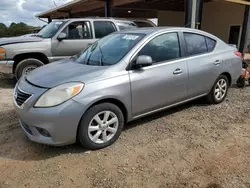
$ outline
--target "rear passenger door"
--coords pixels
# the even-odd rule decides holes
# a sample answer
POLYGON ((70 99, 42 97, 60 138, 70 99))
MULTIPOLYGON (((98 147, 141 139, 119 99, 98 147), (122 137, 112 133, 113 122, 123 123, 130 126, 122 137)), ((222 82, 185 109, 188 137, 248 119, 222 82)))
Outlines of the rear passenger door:
POLYGON ((208 93, 211 89, 218 75, 220 62, 219 55, 213 52, 217 42, 213 39, 199 34, 191 33, 184 33, 184 38, 186 45, 186 50, 188 70, 189 74, 188 83, 188 97, 190 98, 194 97, 208 93))
POLYGON ((117 29, 114 23, 110 21, 95 21, 93 22, 94 28, 95 38, 98 39, 102 38, 116 31, 117 31, 117 29))

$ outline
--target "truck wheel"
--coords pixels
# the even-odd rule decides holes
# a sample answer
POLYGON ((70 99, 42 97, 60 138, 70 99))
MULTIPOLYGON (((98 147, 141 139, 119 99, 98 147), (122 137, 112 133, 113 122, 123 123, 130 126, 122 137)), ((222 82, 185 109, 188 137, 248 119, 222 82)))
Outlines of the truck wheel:
POLYGON ((43 65, 44 65, 44 63, 37 59, 32 58, 26 59, 25 59, 19 62, 16 67, 15 72, 15 76, 18 81, 22 75, 26 75, 30 72, 38 67, 39 67, 43 65))

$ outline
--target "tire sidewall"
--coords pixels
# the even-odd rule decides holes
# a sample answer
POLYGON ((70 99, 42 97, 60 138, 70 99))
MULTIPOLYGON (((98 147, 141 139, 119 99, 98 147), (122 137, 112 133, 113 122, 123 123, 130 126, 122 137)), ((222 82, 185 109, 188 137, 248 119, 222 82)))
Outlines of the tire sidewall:
POLYGON ((25 59, 19 62, 16 67, 15 72, 15 76, 18 81, 22 75, 23 70, 27 67, 33 65, 34 65, 38 67, 43 66, 44 64, 43 62, 37 59, 31 58, 27 59, 25 59))
POLYGON ((122 112, 119 107, 113 104, 109 103, 102 103, 97 105, 96 105, 89 109, 83 116, 80 122, 78 133, 77 137, 80 142, 86 149, 90 149, 94 150, 104 148, 113 144, 119 137, 123 129, 124 125, 124 117, 122 112), (97 144, 90 140, 88 133, 88 127, 90 122, 95 115, 103 111, 107 111, 107 110, 112 112, 117 116, 119 124, 118 129, 116 133, 112 139, 105 143, 101 144, 97 144))
POLYGON ((220 75, 215 82, 215 83, 211 91, 212 98, 214 103, 217 104, 218 104, 224 101, 227 96, 229 87, 229 83, 228 78, 224 75, 220 75), (222 99, 221 100, 217 100, 215 96, 215 89, 217 84, 219 80, 220 80, 223 79, 226 81, 227 86, 226 93, 222 99))

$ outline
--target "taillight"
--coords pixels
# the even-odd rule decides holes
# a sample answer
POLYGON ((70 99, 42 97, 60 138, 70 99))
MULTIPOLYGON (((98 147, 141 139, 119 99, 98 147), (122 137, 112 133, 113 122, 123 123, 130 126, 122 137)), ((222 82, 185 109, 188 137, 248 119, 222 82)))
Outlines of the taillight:
POLYGON ((243 58, 242 57, 242 53, 237 51, 235 52, 234 52, 236 56, 243 58))

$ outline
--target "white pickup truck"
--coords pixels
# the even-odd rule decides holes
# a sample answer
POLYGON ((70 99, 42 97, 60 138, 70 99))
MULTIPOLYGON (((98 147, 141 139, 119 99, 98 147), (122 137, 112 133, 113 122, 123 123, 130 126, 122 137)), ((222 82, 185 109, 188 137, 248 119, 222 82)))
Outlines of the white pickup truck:
POLYGON ((70 57, 77 54, 99 39, 113 32, 126 29, 140 27, 156 27, 151 21, 145 20, 131 20, 108 18, 82 18, 78 19, 57 20, 50 23, 37 34, 28 36, 5 38, 0 39, 0 72, 9 73, 13 73, 18 80, 23 74, 26 74, 38 67, 51 62, 70 57))

